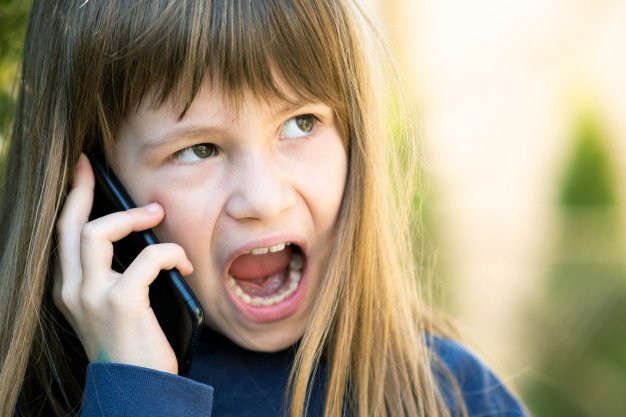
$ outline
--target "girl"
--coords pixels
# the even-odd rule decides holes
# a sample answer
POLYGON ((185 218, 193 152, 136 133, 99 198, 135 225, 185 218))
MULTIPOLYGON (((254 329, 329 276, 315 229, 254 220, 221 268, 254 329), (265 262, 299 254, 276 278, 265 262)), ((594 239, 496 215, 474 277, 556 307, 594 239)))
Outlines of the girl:
POLYGON ((391 140, 384 120, 383 79, 389 73, 387 49, 365 7, 356 0, 56 1, 35 1, 30 17, 14 131, 7 156, 1 211, 1 347, 0 402, 3 415, 172 415, 189 416, 258 415, 378 416, 523 415, 520 406, 484 366, 453 341, 420 301, 406 221, 409 199, 404 198, 414 183, 390 177, 388 166, 414 171, 413 142, 391 140), (176 267, 184 275, 205 310, 207 324, 188 378, 177 375, 177 361, 150 308, 147 288, 160 270, 176 267), (101 148, 139 208, 89 221, 94 185, 92 169, 83 152, 101 148), (145 249, 122 275, 111 270, 112 243, 131 232, 152 228, 162 243, 145 249))

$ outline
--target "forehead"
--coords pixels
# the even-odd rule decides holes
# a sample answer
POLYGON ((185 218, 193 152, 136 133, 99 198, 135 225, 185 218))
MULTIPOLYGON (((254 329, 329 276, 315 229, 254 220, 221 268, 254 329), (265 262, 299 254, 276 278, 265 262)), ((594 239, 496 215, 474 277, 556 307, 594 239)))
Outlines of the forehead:
POLYGON ((241 115, 253 113, 266 114, 273 118, 279 118, 301 107, 316 103, 322 103, 324 100, 313 97, 304 98, 298 95, 283 78, 277 76, 276 85, 278 89, 276 94, 269 94, 265 91, 255 91, 249 88, 236 92, 225 91, 217 81, 217 75, 206 77, 197 92, 191 97, 185 97, 180 86, 177 90, 164 99, 160 97, 154 92, 148 92, 135 108, 130 111, 125 119, 130 119, 138 117, 157 118, 165 118, 179 122, 197 115, 212 118, 218 116, 233 123, 237 123, 241 115))

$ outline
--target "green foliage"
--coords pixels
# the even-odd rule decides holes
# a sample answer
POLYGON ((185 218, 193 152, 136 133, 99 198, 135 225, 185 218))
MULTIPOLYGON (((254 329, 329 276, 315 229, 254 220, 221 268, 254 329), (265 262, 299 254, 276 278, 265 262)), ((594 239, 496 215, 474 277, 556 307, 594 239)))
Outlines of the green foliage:
POLYGON ((580 119, 575 139, 575 149, 566 173, 566 177, 561 196, 561 204, 566 207, 610 206, 616 204, 615 187, 615 178, 606 148, 606 141, 602 131, 594 118, 587 116, 580 119))
POLYGON ((18 59, 21 53, 25 31, 27 15, 31 4, 31 0, 0 0, 0 60, 11 59, 18 59))
POLYGON ((524 398, 535 415, 555 417, 626 416, 626 286, 626 248, 624 244, 624 228, 620 221, 616 182, 611 166, 609 140, 603 136, 601 128, 594 119, 588 117, 581 120, 575 138, 576 147, 569 164, 562 190, 559 232, 547 277, 544 282, 543 298, 533 317, 532 346, 539 357, 535 371, 539 375, 524 391, 524 398))
POLYGON ((22 51, 28 13, 31 4, 31 0, 0 0, 0 139, 6 136, 8 132, 15 104, 14 87, 22 51))

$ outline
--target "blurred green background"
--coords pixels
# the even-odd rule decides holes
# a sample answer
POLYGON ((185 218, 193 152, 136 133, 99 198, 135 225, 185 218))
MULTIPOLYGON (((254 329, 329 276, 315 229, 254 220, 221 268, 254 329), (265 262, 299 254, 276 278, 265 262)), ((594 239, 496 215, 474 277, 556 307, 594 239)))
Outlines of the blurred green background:
POLYGON ((27 14, 31 3, 29 0, 0 0, 0 140, 4 141, 7 136, 14 104, 14 87, 16 75, 21 55, 25 30, 27 14))
MULTIPOLYGON (((425 197, 425 227, 436 251, 435 276, 441 305, 453 314, 467 339, 516 388, 533 415, 545 417, 625 416, 626 412, 626 126, 626 48, 626 6, 620 1, 529 1, 517 4, 485 0, 473 2, 450 0, 445 2, 393 0, 373 3, 386 26, 417 114, 416 121, 423 145, 429 193, 425 197)), ((7 138, 15 100, 14 94, 29 0, 0 0, 0 151, 7 138)))

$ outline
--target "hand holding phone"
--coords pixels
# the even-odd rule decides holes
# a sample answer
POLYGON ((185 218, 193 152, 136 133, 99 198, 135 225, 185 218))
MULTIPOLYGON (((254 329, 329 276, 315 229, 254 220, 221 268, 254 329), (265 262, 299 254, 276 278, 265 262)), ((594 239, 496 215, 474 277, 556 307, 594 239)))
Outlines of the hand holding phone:
POLYGON ((202 309, 178 272, 160 271, 178 266, 183 273, 190 273, 192 268, 181 247, 173 244, 160 244, 147 249, 147 245, 158 243, 152 232, 129 233, 135 230, 143 230, 158 224, 163 218, 162 208, 157 205, 135 208, 120 184, 108 169, 102 156, 92 155, 93 172, 83 155, 77 169, 74 182, 57 223, 58 257, 54 270, 54 302, 67 318, 84 346, 90 361, 122 362, 186 375, 203 321, 202 309), (96 190, 94 197, 94 173, 96 190))
MULTIPOLYGON (((161 271, 150 287, 150 304, 160 325, 176 355, 179 369, 179 374, 186 375, 194 352, 198 342, 204 319, 201 305, 179 272, 175 269, 161 271)), ((95 218, 112 212, 133 209, 135 205, 100 153, 92 152, 89 156, 96 180, 93 208, 90 217, 95 218)), ((134 232, 113 244, 114 248, 113 269, 123 273, 145 247, 160 243, 151 230, 145 230, 140 232, 134 232)))

